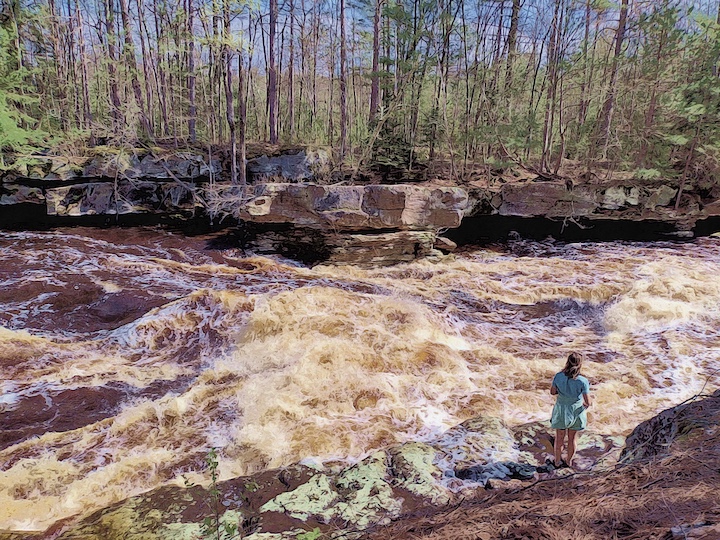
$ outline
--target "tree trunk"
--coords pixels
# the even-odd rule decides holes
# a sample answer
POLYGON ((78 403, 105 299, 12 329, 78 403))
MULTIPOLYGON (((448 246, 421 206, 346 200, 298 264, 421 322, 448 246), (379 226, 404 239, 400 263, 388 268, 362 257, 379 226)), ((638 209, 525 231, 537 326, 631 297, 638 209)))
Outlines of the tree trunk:
POLYGON ((509 102, 509 95, 513 77, 513 66, 516 54, 517 54, 517 38, 519 23, 520 9, 521 5, 520 4, 521 0, 513 0, 512 6, 510 26, 507 41, 507 61, 505 77, 505 88, 506 102, 509 102))
POLYGON ((121 15, 124 37, 124 54, 127 68, 130 73, 131 83, 136 101, 138 106, 142 125, 149 139, 153 139, 153 134, 145 110, 145 105, 141 86, 137 75, 138 71, 137 67, 135 54, 134 41, 132 36, 133 32, 130 23, 129 9, 127 0, 120 0, 121 15))
POLYGON ((153 98, 151 90, 151 86, 150 75, 148 71, 148 63, 152 61, 148 50, 147 41, 149 41, 146 30, 145 18, 143 13, 144 9, 142 2, 140 0, 136 0, 136 5, 138 12, 138 34, 140 38, 143 71, 145 92, 145 99, 147 106, 147 114, 151 129, 154 133, 155 118, 153 112, 153 98))
POLYGON ((197 137, 196 132, 196 118, 197 114, 196 99, 195 51, 194 28, 194 11, 193 0, 187 0, 187 20, 188 52, 187 64, 188 74, 187 79, 188 101, 188 134, 190 142, 195 142, 197 137))
POLYGON ((92 124, 93 119, 90 101, 89 82, 85 52, 85 41, 82 16, 79 8, 79 4, 76 3, 76 14, 78 22, 79 38, 79 53, 81 68, 81 80, 83 95, 83 102, 84 124, 85 129, 89 131, 90 135, 90 145, 94 146, 96 141, 93 132, 92 124))
POLYGON ((294 50, 295 37, 294 33, 295 11, 295 7, 294 0, 290 0, 290 25, 288 73, 288 129, 289 137, 292 141, 295 136, 295 105, 294 82, 295 48, 294 50))
POLYGON ((64 55, 61 46, 62 39, 59 20, 55 0, 48 0, 48 6, 50 14, 50 32, 53 51, 56 80, 56 93, 59 103, 58 114, 62 128, 65 132, 69 129, 69 124, 67 114, 67 105, 66 68, 64 60, 64 55))
POLYGON ((372 125, 375 121, 379 106, 379 61, 380 43, 381 21, 382 6, 383 0, 375 0, 375 9, 373 21, 373 40, 372 59, 371 92, 370 100, 369 123, 372 125))
POLYGON ((269 140, 270 144, 278 144, 276 110, 277 112, 277 80, 275 50, 275 39, 278 11, 278 5, 277 0, 270 0, 270 16, 269 39, 269 55, 267 100, 269 123, 269 140))
POLYGON ((247 97, 245 72, 243 64, 243 56, 241 52, 238 56, 238 107, 239 111, 238 120, 238 153, 237 157, 238 171, 238 175, 237 182, 244 187, 247 183, 246 166, 246 130, 247 108, 247 97))
POLYGON ((232 88, 232 51, 230 45, 231 36, 230 5, 230 0, 223 0, 223 55, 225 76, 224 78, 226 109, 226 119, 228 124, 230 135, 231 165, 231 183, 236 184, 238 180, 237 161, 236 126, 234 110, 234 104, 232 88))
POLYGON ((561 14, 561 4, 563 0, 555 0, 555 6, 548 48, 548 83, 547 100, 543 130, 543 147, 540 167, 543 172, 549 170, 553 141, 553 137, 554 121, 556 109, 556 97, 558 77, 559 51, 559 45, 562 21, 561 14))
POLYGON ((111 115, 113 119, 113 130, 114 134, 119 135, 124 123, 123 115, 120 108, 121 104, 119 94, 116 67, 118 60, 116 50, 115 17, 114 0, 108 0, 104 5, 105 11, 105 24, 107 35, 108 65, 108 72, 110 92, 111 115))
POLYGON ((81 129, 83 125, 81 109, 81 99, 78 91, 77 80, 78 80, 75 35, 75 29, 74 22, 76 18, 74 15, 70 0, 66 0, 66 6, 68 22, 67 35, 67 47, 69 52, 67 81, 73 81, 72 89, 74 108, 75 106, 75 126, 81 129))
POLYGON ((607 156, 607 152, 610 136, 610 131, 616 96, 619 65, 625 33, 628 7, 628 0, 622 0, 617 31, 615 40, 614 55, 611 68, 611 72, 608 93, 600 115, 599 130, 597 140, 597 144, 603 148, 602 154, 605 159, 607 156))
POLYGON ((340 76, 339 80, 340 90, 340 155, 341 162, 344 158, 347 150, 347 122, 348 124, 347 113, 347 54, 345 20, 345 0, 339 0, 340 10, 340 76))
POLYGON ((165 73, 165 59, 161 44, 163 36, 163 32, 160 28, 160 22, 158 16, 157 4, 153 12, 155 32, 157 43, 157 52, 156 56, 157 62, 157 79, 156 83, 161 112, 163 127, 162 125, 163 134, 167 136, 170 135, 167 102, 167 89, 165 73))

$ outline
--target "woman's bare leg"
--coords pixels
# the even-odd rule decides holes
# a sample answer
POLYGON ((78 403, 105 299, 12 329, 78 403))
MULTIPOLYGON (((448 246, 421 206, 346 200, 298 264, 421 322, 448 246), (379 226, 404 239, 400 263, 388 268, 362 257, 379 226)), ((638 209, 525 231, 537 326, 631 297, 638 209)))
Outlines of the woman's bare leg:
POLYGON ((572 461, 576 450, 575 437, 578 431, 574 430, 568 430, 568 456, 567 463, 572 466, 572 461))
POLYGON ((564 443, 565 434, 569 431, 568 430, 556 429, 556 434, 554 444, 554 451, 555 465, 559 466, 562 460, 562 454, 564 443))

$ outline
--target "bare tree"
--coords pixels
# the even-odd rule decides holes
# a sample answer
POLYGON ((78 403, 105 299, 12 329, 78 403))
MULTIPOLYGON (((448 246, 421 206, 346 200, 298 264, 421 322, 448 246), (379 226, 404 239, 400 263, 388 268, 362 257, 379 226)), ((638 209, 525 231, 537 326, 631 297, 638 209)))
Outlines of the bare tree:
POLYGON ((603 158, 607 158, 607 152, 610 135, 610 130, 615 103, 617 88, 617 83, 620 60, 622 54, 623 44, 625 35, 628 7, 628 0, 622 0, 619 17, 618 26, 615 38, 614 54, 611 66, 610 78, 607 96, 603 105, 600 115, 598 127, 597 143, 602 149, 602 154, 603 158))
POLYGON ((347 116, 347 52, 345 24, 345 0, 339 0, 340 20, 340 75, 339 79, 340 91, 340 152, 341 160, 344 159, 347 149, 347 125, 348 121, 347 116))
POLYGON ((269 142, 272 144, 278 144, 277 127, 277 72, 275 52, 275 40, 278 12, 278 5, 277 0, 270 0, 269 47, 268 76, 267 103, 269 123, 269 142))
POLYGON ((380 78, 379 65, 380 41, 381 27, 381 17, 383 0, 375 0, 375 7, 373 21, 373 32, 371 88, 369 119, 369 123, 373 124, 376 118, 379 106, 379 95, 380 87, 379 82, 380 78))

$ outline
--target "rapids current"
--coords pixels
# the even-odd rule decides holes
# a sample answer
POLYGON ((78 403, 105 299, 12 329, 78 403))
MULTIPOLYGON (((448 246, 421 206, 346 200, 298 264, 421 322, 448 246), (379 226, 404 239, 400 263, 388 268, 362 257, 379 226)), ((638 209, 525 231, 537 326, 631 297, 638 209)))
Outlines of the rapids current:
POLYGON ((87 512, 201 471, 208 448, 219 447, 221 476, 227 478, 307 460, 324 463, 352 461, 393 443, 433 438, 466 419, 480 415, 498 417, 510 426, 548 419, 554 398, 548 392, 551 379, 571 350, 583 352, 594 397, 589 430, 600 434, 625 435, 639 422, 665 408, 720 384, 720 240, 705 238, 686 243, 563 243, 518 241, 490 249, 466 249, 439 262, 423 261, 382 269, 318 266, 310 269, 286 260, 252 257, 211 237, 189 237, 155 228, 101 229, 68 228, 44 232, 0 232, 0 530, 40 530, 65 517, 87 512))

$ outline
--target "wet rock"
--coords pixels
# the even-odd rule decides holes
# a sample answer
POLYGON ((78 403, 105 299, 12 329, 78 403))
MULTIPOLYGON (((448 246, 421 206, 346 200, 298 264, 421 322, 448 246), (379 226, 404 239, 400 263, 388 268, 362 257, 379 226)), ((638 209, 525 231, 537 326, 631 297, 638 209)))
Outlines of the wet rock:
POLYGON ((644 204, 645 208, 652 210, 659 206, 668 206, 674 199, 678 190, 666 185, 662 185, 656 189, 652 190, 649 194, 644 204))
POLYGON ((384 452, 377 452, 357 464, 346 469, 333 479, 324 474, 316 475, 293 491, 278 495, 260 508, 260 512, 282 512, 304 522, 312 516, 319 518, 326 523, 339 521, 353 523, 355 528, 362 529, 385 518, 397 517, 402 507, 402 501, 395 497, 388 471, 387 456, 384 452))
MULTIPOLYGON (((503 480, 507 479, 532 480, 537 472, 538 467, 532 465, 513 462, 499 462, 488 465, 482 465, 456 470, 456 476, 461 479, 468 480, 484 484, 491 479, 498 479, 503 480)), ((543 471, 549 470, 546 466, 543 471)))
POLYGON ((310 516, 319 516, 329 521, 335 513, 332 507, 338 500, 340 496, 333 486, 329 477, 325 474, 316 474, 307 482, 293 490, 279 495, 266 503, 260 508, 260 512, 266 512, 270 511, 283 513, 305 522, 310 516))
POLYGON ((349 264, 372 267, 392 265, 415 260, 432 254, 435 237, 433 233, 421 231, 401 231, 381 234, 333 234, 327 240, 328 256, 326 262, 333 264, 349 264))
POLYGON ((629 206, 637 206, 639 203, 639 189, 636 187, 613 186, 608 188, 602 194, 601 207, 613 210, 629 206))
POLYGON ((449 239, 444 237, 438 236, 435 241, 434 248, 447 253, 452 252, 456 250, 458 246, 455 242, 449 239))
POLYGON ((117 214, 114 195, 114 186, 109 183, 89 183, 51 189, 46 191, 46 198, 48 215, 80 216, 86 215, 117 214))
POLYGON ((699 521, 692 524, 679 525, 671 528, 670 532, 673 540, 702 540, 700 539, 710 540, 720 538, 720 524, 715 524, 705 521, 699 521))
POLYGON ((439 483, 444 474, 438 463, 438 449, 431 445, 417 442, 412 442, 389 450, 392 471, 398 485, 414 495, 428 499, 435 504, 443 504, 448 502, 450 498, 448 491, 439 483))

